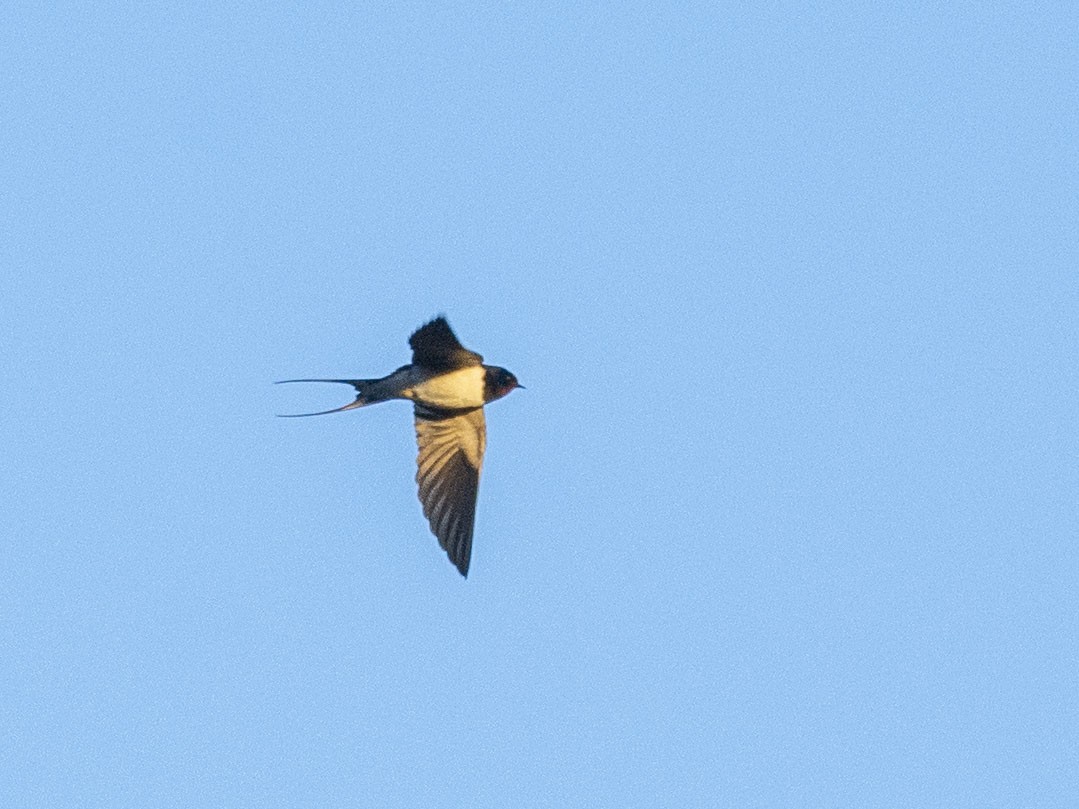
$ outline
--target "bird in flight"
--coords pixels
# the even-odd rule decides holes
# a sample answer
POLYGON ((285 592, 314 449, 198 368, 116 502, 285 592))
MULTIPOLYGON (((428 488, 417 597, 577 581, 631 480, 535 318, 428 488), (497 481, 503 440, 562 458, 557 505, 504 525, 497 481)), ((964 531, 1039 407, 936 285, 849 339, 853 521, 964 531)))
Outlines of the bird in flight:
POLYGON ((307 379, 285 380, 281 383, 304 382, 325 382, 349 384, 357 390, 356 400, 339 408, 314 413, 291 414, 287 417, 310 416, 341 412, 392 399, 412 400, 418 451, 416 479, 424 514, 434 535, 462 576, 468 577, 478 486, 486 442, 484 406, 521 386, 512 372, 500 367, 484 365, 482 356, 463 347, 442 315, 417 329, 409 339, 413 362, 380 379, 307 379))

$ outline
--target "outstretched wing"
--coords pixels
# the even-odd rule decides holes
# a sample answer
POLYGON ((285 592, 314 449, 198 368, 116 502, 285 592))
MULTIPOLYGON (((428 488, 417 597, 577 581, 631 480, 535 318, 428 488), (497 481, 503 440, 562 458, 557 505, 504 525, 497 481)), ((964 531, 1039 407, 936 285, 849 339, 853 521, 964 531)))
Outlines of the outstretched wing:
POLYGON ((465 349, 457 339, 445 318, 440 316, 418 329, 410 336, 409 343, 413 351, 413 363, 435 370, 450 370, 482 364, 483 358, 477 353, 465 349))
POLYGON ((478 487, 486 440, 484 411, 480 408, 462 413, 441 413, 416 405, 414 414, 419 453, 416 479, 419 487, 419 497, 432 531, 451 560, 463 576, 468 576, 478 487))

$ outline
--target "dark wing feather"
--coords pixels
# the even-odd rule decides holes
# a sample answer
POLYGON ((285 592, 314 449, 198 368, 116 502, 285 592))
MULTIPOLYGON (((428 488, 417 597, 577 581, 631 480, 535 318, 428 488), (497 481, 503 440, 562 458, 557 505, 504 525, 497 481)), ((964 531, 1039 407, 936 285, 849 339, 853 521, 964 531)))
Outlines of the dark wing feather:
POLYGON ((457 339, 445 318, 440 316, 416 330, 408 340, 413 352, 413 363, 436 370, 450 370, 482 364, 482 356, 463 347, 457 339))
POLYGON ((484 413, 482 407, 462 414, 444 414, 415 406, 415 424, 419 449, 416 479, 419 487, 419 497, 432 531, 451 560, 463 576, 467 576, 470 560, 478 485, 486 441, 484 413))

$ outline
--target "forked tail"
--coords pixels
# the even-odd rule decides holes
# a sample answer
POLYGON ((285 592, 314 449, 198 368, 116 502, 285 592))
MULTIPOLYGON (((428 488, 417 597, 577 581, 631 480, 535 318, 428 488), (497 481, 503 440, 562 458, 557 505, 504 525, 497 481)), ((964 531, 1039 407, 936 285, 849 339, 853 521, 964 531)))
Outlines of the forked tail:
POLYGON ((321 382, 347 384, 353 386, 357 392, 356 400, 339 408, 311 413, 293 414, 277 414, 281 417, 303 417, 330 414, 358 408, 384 400, 384 398, 370 395, 369 389, 380 380, 376 379, 359 379, 355 380, 339 379, 296 379, 277 382, 274 384, 283 384, 299 382, 321 382))

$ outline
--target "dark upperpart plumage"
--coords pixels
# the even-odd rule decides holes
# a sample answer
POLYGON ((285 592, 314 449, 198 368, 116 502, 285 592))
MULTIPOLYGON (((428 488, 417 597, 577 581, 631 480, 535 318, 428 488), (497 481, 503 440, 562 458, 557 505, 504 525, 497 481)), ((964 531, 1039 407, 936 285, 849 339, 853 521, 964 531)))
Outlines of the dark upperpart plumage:
POLYGON ((482 364, 483 360, 482 356, 463 347, 456 337, 444 316, 439 316, 413 332, 409 340, 409 344, 413 352, 413 363, 430 369, 447 371, 482 364))

